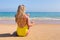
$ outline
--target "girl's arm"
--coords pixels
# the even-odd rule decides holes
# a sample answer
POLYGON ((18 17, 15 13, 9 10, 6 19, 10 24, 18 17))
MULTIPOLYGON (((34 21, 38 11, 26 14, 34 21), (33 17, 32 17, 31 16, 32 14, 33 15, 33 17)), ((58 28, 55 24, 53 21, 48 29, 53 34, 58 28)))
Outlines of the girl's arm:
POLYGON ((31 27, 33 24, 33 22, 29 20, 31 19, 29 18, 30 14, 26 14, 27 19, 27 23, 28 27, 31 27))
POLYGON ((31 22, 29 17, 28 16, 27 23, 30 28, 33 24, 33 22, 31 22))

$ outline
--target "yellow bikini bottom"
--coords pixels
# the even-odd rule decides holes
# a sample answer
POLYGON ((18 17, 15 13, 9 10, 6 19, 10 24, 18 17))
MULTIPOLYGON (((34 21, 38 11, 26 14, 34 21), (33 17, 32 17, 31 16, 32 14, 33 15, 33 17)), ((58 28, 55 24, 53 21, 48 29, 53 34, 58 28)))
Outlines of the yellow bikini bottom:
POLYGON ((26 36, 28 32, 28 26, 26 24, 23 28, 19 27, 17 27, 17 35, 20 36, 26 36))

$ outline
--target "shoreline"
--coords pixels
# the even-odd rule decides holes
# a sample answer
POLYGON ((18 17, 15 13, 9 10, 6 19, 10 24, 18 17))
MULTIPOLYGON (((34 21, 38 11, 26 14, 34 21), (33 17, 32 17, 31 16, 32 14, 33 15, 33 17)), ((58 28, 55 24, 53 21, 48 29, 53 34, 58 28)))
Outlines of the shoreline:
MULTIPOLYGON (((39 18, 30 18, 30 21, 34 21, 34 23, 39 24, 60 24, 60 20, 55 20, 51 19, 53 20, 49 19, 45 19, 41 18, 43 19, 39 18)), ((14 17, 10 18, 6 17, 8 18, 0 18, 0 24, 16 24, 15 19, 14 17)))

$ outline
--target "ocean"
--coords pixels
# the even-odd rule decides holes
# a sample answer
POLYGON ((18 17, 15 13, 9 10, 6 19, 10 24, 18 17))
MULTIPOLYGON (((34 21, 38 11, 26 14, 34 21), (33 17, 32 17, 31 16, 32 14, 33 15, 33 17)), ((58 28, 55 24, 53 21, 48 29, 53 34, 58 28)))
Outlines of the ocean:
MULTIPOLYGON (((60 19, 60 12, 26 12, 26 14, 30 14, 30 18, 37 18, 50 19, 60 19)), ((11 17, 9 18, 14 17, 15 17, 16 13, 17 12, 0 12, 0 18, 4 18, 9 17, 7 18, 11 17)))

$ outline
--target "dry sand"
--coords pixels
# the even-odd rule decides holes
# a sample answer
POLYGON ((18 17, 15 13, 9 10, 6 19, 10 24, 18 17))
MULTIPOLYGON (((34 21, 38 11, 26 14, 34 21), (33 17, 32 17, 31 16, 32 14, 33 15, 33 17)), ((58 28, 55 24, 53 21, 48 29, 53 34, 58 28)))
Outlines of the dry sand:
POLYGON ((15 24, 0 24, 0 40, 60 40, 60 24, 40 24, 32 25, 34 26, 30 27, 30 31, 28 35, 25 37, 17 37, 11 36, 9 35, 13 34, 14 31, 16 31, 17 25, 15 24))

